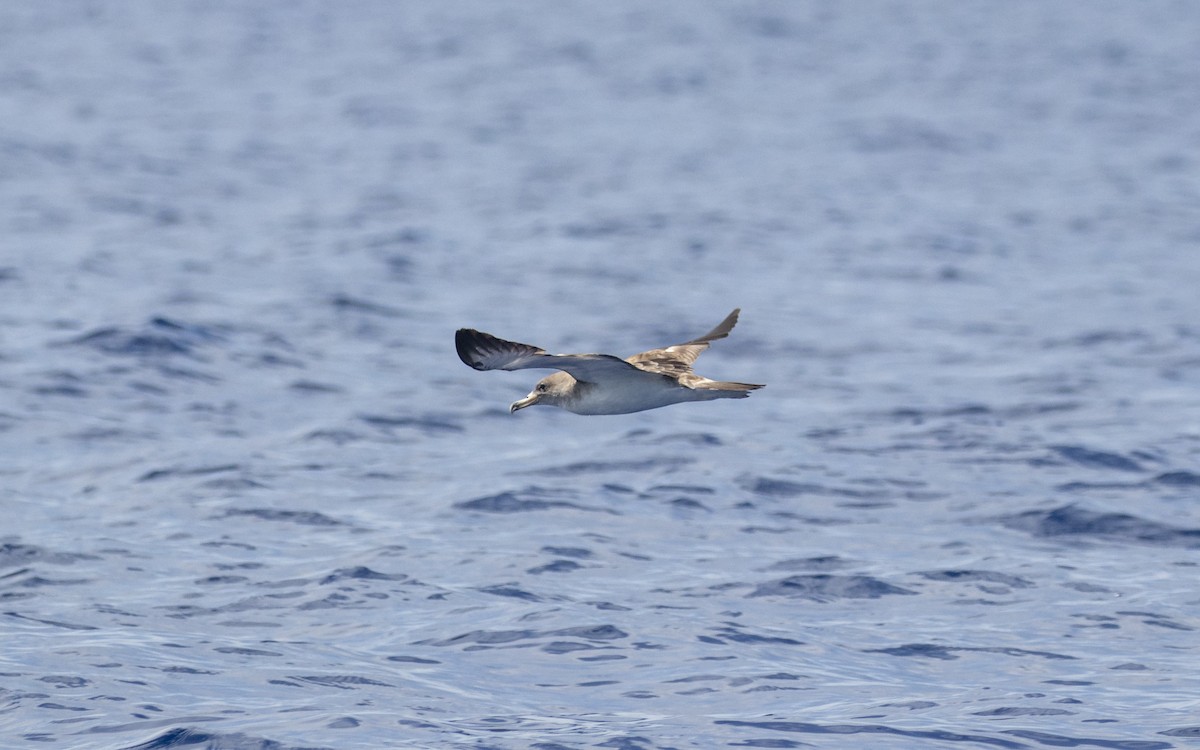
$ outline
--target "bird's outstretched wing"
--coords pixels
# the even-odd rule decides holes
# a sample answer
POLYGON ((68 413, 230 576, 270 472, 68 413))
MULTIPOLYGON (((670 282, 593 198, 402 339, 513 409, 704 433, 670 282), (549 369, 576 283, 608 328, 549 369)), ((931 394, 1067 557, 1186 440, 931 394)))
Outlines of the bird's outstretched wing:
POLYGON ((721 323, 708 333, 687 342, 645 352, 630 357, 627 361, 634 366, 645 371, 677 378, 690 373, 693 364, 701 353, 708 349, 710 342, 727 337, 737 322, 740 312, 740 308, 733 310, 721 323))
POLYGON ((557 369, 567 372, 577 380, 585 382, 595 382, 606 377, 627 377, 638 374, 641 369, 615 356, 602 354, 548 354, 543 349, 530 345, 498 338, 490 334, 472 329, 458 329, 455 336, 457 352, 464 363, 477 370, 557 369))

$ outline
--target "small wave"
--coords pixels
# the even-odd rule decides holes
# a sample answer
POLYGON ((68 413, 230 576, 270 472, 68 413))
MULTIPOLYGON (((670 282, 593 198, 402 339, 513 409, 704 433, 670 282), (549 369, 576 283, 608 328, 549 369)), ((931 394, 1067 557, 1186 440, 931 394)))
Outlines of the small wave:
POLYGON ((502 513, 527 512, 560 509, 582 510, 618 514, 610 509, 585 506, 562 498, 575 496, 572 492, 563 490, 550 490, 535 486, 515 491, 508 491, 456 503, 453 507, 462 510, 502 513))
POLYGON ((759 585, 749 596, 753 597, 768 596, 783 596, 808 599, 824 602, 840 599, 872 599, 887 595, 914 595, 918 592, 889 584, 871 576, 859 575, 844 576, 823 574, 793 576, 759 585))
POLYGON ((971 743, 1014 750, 1022 750, 1027 747, 1022 743, 984 735, 961 733, 937 730, 905 730, 877 724, 820 724, 807 722, 718 720, 714 724, 776 731, 813 734, 842 735, 863 734, 892 736, 937 741, 950 741, 971 743))
POLYGON ((144 325, 135 327, 114 326, 98 328, 65 342, 70 345, 85 346, 110 355, 143 357, 180 355, 194 356, 203 345, 223 340, 227 332, 222 328, 180 322, 163 317, 154 317, 144 325))
MULTIPOLYGON (((198 748, 228 750, 334 750, 324 747, 286 745, 272 740, 248 736, 242 733, 211 733, 192 728, 173 728, 143 743, 123 748, 123 750, 169 750, 175 748, 198 748)), ((216 717, 193 717, 192 720, 214 721, 216 717)), ((125 726, 121 730, 131 729, 133 727, 125 726)))
POLYGON ((899 646, 879 649, 866 649, 863 653, 882 653, 895 656, 951 660, 959 658, 956 654, 963 652, 996 653, 1009 656, 1022 657, 1031 656, 1054 660, 1073 660, 1077 657, 1052 652, 1032 650, 1008 647, 959 647, 925 643, 912 643, 899 646))
POLYGON ((1200 546, 1200 529, 1177 527, 1123 513, 1096 512, 1072 504, 1048 510, 1035 510, 1013 515, 1001 517, 1000 521, 1005 527, 1026 532, 1038 537, 1087 537, 1092 536, 1125 541, 1191 547, 1200 546))
POLYGON ((1074 463, 1091 468, 1109 469, 1132 472, 1138 472, 1143 471, 1143 467, 1136 461, 1120 454, 1087 448, 1082 446, 1071 445, 1050 446, 1058 455, 1074 463))
POLYGON ((953 569, 949 570, 927 571, 919 574, 928 580, 939 581, 996 583, 1015 588, 1027 588, 1033 586, 1033 582, 1020 577, 993 571, 979 570, 966 570, 953 569))
POLYGON ((594 461, 584 461, 563 465, 524 471, 516 473, 530 475, 563 477, 605 472, 643 472, 655 470, 671 470, 694 463, 694 459, 680 456, 666 456, 632 460, 594 461))
POLYGON ((246 516, 271 521, 278 521, 313 526, 341 526, 346 524, 325 514, 315 511, 297 511, 268 508, 248 508, 246 509, 230 509, 225 512, 224 517, 233 517, 246 516))
POLYGON ((413 428, 428 433, 461 432, 465 430, 462 425, 445 416, 439 415, 424 415, 416 416, 402 415, 398 416, 365 414, 358 417, 362 422, 385 431, 390 431, 396 428, 413 428))
POLYGON ((552 643, 561 643, 563 638, 573 638, 589 642, 589 644, 582 644, 584 648, 595 648, 594 644, 602 644, 630 637, 627 633, 611 624, 572 627, 541 631, 529 629, 501 630, 479 630, 467 632, 447 639, 418 642, 416 645, 426 645, 438 647, 467 646, 470 650, 477 650, 481 648, 504 647, 526 641, 533 641, 551 639, 552 643))

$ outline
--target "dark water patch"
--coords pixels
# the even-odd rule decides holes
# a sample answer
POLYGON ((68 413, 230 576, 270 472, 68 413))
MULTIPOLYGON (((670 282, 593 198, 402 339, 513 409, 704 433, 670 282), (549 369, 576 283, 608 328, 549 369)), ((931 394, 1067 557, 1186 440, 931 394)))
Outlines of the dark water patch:
POLYGON ((794 598, 802 598, 822 602, 846 599, 878 598, 887 595, 917 595, 915 591, 892 585, 870 576, 860 575, 843 576, 826 574, 812 574, 808 575, 798 575, 758 585, 749 596, 753 597, 766 596, 784 596, 794 598))
POLYGON ((966 651, 988 653, 994 653, 1007 656, 1026 657, 1032 656, 1052 660, 1074 660, 1078 657, 1053 652, 1007 647, 963 647, 957 650, 966 651))
POLYGON ((567 573, 576 571, 585 567, 572 560, 556 560, 549 563, 527 569, 526 572, 532 575, 538 575, 546 573, 567 573))
POLYGON ((218 465, 191 467, 170 467, 150 471, 138 477, 137 481, 141 482, 152 481, 176 477, 193 477, 240 470, 242 466, 238 464, 222 464, 218 465))
POLYGON ((1049 414, 1076 411, 1084 407, 1081 402, 1051 402, 1018 404, 1004 409, 1000 415, 1006 419, 1019 419, 1029 417, 1039 417, 1049 414))
POLYGON ((348 525, 343 522, 316 511, 294 511, 269 508, 248 508, 246 509, 230 509, 225 511, 224 517, 251 517, 268 521, 277 521, 309 526, 323 526, 327 527, 348 525))
POLYGON ((330 303, 337 311, 370 315, 387 318, 399 318, 406 317, 407 313, 401 309, 370 301, 357 298, 344 294, 337 294, 330 299, 330 303))
POLYGON ((716 720, 715 724, 720 725, 788 732, 827 735, 882 735, 911 738, 943 742, 962 742, 1018 750, 1026 748, 1025 744, 984 735, 968 734, 936 730, 903 730, 882 725, 858 724, 820 724, 804 722, 778 721, 760 721, 716 720))
POLYGON ((38 678, 39 682, 47 683, 58 689, 71 689, 85 687, 91 685, 92 681, 84 677, 72 675, 50 675, 38 678))
POLYGON ((200 486, 206 489, 219 490, 228 493, 242 493, 251 490, 266 488, 268 485, 246 477, 224 477, 210 480, 203 482, 200 486))
MULTIPOLYGON (((240 733, 211 733, 192 728, 175 728, 142 743, 122 748, 121 750, 171 750, 175 748, 195 748, 199 750, 335 750, 329 747, 286 745, 277 741, 250 736, 240 733)), ((127 731, 136 727, 127 725, 111 731, 127 731)), ((204 717, 203 720, 216 720, 216 717, 204 717)))
POLYGON ((1150 485, 1146 482, 1087 482, 1077 481, 1056 485, 1055 490, 1063 492, 1117 491, 1143 489, 1150 485))
POLYGON ((73 585, 82 585, 92 583, 94 579, 52 579, 39 576, 31 576, 20 581, 17 585, 26 588, 34 588, 73 585))
POLYGON ((626 485, 608 482, 601 485, 602 489, 610 493, 628 495, 636 494, 636 492, 633 488, 626 485))
POLYGON ((394 685, 373 679, 355 675, 293 675, 289 678, 297 681, 327 687, 332 687, 345 690, 358 689, 365 686, 388 687, 395 687, 394 685))
POLYGON ((272 352, 255 352, 248 355, 236 354, 232 356, 233 361, 244 362, 249 368, 286 368, 301 369, 306 366, 305 361, 293 356, 286 356, 272 352))
POLYGON ((83 443, 101 443, 107 441, 124 441, 128 442, 147 441, 154 439, 154 433, 148 432, 142 432, 112 427, 98 427, 92 426, 66 436, 83 443))
POLYGON ((413 428, 429 434, 464 431, 463 426, 456 422, 451 417, 440 415, 405 416, 369 415, 358 415, 361 421, 373 427, 388 431, 398 428, 413 428))
POLYGON ((220 378, 195 369, 159 362, 154 369, 165 379, 207 384, 216 384, 221 382, 220 378))
POLYGON ((1090 686, 1096 684, 1096 682, 1084 680, 1072 680, 1052 679, 1050 680, 1044 680, 1045 684, 1068 686, 1090 686))
POLYGON ((821 556, 817 557, 793 559, 778 562, 770 566, 765 570, 778 570, 782 571, 799 570, 817 570, 824 571, 841 569, 853 565, 852 561, 836 556, 821 556))
MULTIPOLYGON (((775 511, 767 514, 769 518, 793 522, 805 525, 823 526, 849 525, 857 522, 853 519, 842 517, 816 516, 805 515, 788 511, 775 511)), ((782 529, 765 529, 769 531, 782 532, 782 529)))
POLYGON ((232 655, 251 656, 260 656, 281 657, 285 655, 280 652, 241 647, 218 647, 213 650, 219 653, 232 655))
POLYGON ((1132 459, 1119 454, 1072 445, 1058 445, 1050 447, 1058 455, 1074 463, 1091 468, 1109 469, 1133 472, 1143 471, 1143 467, 1132 459))
POLYGON ((882 653, 895 656, 929 658, 934 659, 951 660, 959 658, 952 653, 955 649, 934 644, 919 643, 921 644, 906 644, 902 646, 867 650, 868 653, 882 653))
POLYGON ((1161 731, 1159 734, 1166 736, 1179 737, 1192 739, 1196 739, 1200 738, 1200 725, 1195 726, 1190 726, 1161 731))
POLYGON ((992 406, 976 403, 969 403, 939 408, 902 407, 882 413, 884 419, 920 425, 928 421, 945 420, 962 420, 986 423, 992 423, 996 420, 1021 420, 1031 418, 1039 418, 1047 414, 1074 411, 1083 407, 1080 402, 1053 401, 1051 402, 1031 402, 1002 406, 992 406))
POLYGON ((349 580, 407 581, 411 578, 404 574, 387 574, 379 572, 364 566, 354 566, 356 567, 338 569, 321 579, 319 583, 323 585, 349 580))
POLYGON ((642 472, 660 470, 672 470, 693 463, 695 459, 674 456, 632 460, 594 461, 583 461, 559 466, 516 472, 512 473, 517 474, 562 477, 576 476, 594 473, 613 472, 642 472))
POLYGON ((609 648, 584 643, 569 641, 552 641, 540 647, 543 652, 555 655, 559 655, 568 654, 580 651, 592 651, 609 648))
POLYGON ((52 710, 61 710, 81 712, 91 711, 92 709, 84 707, 63 705, 59 703, 48 702, 39 704, 37 707, 52 710))
POLYGON ((343 387, 333 384, 322 383, 305 379, 302 379, 291 382, 288 386, 289 389, 297 392, 309 394, 331 394, 344 393, 345 389, 343 387))
POLYGON ((924 700, 913 700, 890 703, 882 703, 879 707, 894 708, 902 708, 910 711, 934 708, 938 706, 936 702, 924 700))
POLYGON ((165 673, 170 674, 203 675, 216 675, 221 673, 214 670, 205 670, 192 667, 180 666, 173 666, 151 667, 153 669, 157 669, 165 673))
POLYGON ((912 643, 899 646, 880 649, 865 649, 863 653, 883 653, 894 656, 926 658, 949 660, 957 659, 956 652, 967 652, 994 653, 1008 656, 1025 657, 1030 656, 1053 660, 1073 660, 1077 657, 1044 651, 1039 651, 1007 647, 966 647, 944 646, 926 643, 912 643))
POLYGON ((367 439, 364 434, 344 429, 318 429, 310 432, 304 435, 303 439, 307 441, 315 441, 328 442, 338 446, 367 439))
POLYGON ((1154 478, 1154 482, 1165 486, 1190 488, 1191 487, 1200 487, 1200 473, 1188 471, 1173 471, 1159 474, 1154 478))
POLYGON ((646 493, 663 493, 672 494, 676 493, 689 494, 699 494, 710 495, 715 494, 714 488, 698 485, 666 484, 668 485, 656 485, 649 488, 646 493))
POLYGON ((517 491, 510 491, 455 503, 453 507, 462 510, 496 513, 507 513, 528 512, 561 509, 579 510, 619 515, 615 510, 581 505, 561 498, 573 496, 573 492, 562 490, 551 490, 534 486, 517 491))
POLYGON ((711 629, 714 635, 705 635, 697 636, 697 640, 708 644, 721 645, 731 642, 745 644, 805 645, 803 641, 785 636, 773 635, 762 635, 746 631, 746 627, 738 623, 728 623, 711 629))
POLYGON ((888 412, 887 416, 893 420, 915 423, 919 424, 932 419, 943 419, 963 417, 972 417, 989 416, 994 414, 992 408, 983 404, 968 403, 944 408, 927 408, 901 407, 888 412))
POLYGON ((693 675, 664 681, 664 684, 689 684, 707 682, 723 682, 729 679, 723 675, 715 674, 702 674, 698 675, 693 675))
MULTIPOLYGON (((586 641, 595 644, 601 644, 628 638, 628 633, 614 626, 606 624, 604 625, 580 626, 542 631, 526 629, 486 631, 482 630, 471 631, 448 639, 419 641, 415 645, 426 645, 440 647, 461 646, 466 645, 470 651, 482 648, 502 646, 507 647, 518 642, 549 639, 559 642, 566 637, 586 641)), ((537 644, 523 644, 523 646, 531 646, 537 644)), ((595 648, 589 644, 588 648, 595 648)))
POLYGON ((152 396, 165 396, 171 394, 168 389, 159 385, 139 380, 135 380, 128 383, 128 387, 137 393, 152 396))
POLYGON ((539 637, 538 631, 530 630, 512 630, 490 631, 478 630, 461 634, 447 639, 418 641, 415 645, 424 645, 442 647, 470 645, 483 646, 495 646, 533 639, 539 637))
POLYGON ((950 569, 952 570, 930 571, 921 572, 920 575, 928 580, 958 582, 980 582, 1001 584, 1013 588, 1027 588, 1034 585, 1032 581, 1011 575, 993 571, 950 569))
POLYGON ((483 593, 506 598, 510 598, 533 602, 539 602, 543 600, 542 597, 519 587, 514 584, 501 584, 477 588, 476 590, 483 593))
POLYGON ((1110 750, 1167 750, 1175 746, 1166 742, 1139 740, 1111 740, 1095 738, 1073 737, 1030 730, 1004 730, 1003 734, 1032 740, 1042 745, 1060 747, 1091 747, 1106 748, 1110 750))
POLYGON ((999 518, 1001 523, 1008 528, 1026 532, 1038 537, 1087 537, 1092 536, 1119 541, 1159 544, 1174 546, 1193 547, 1200 545, 1200 529, 1180 528, 1122 513, 1110 513, 1091 511, 1073 504, 1049 510, 1035 510, 999 518))
POLYGON ((1141 618, 1143 624, 1175 630, 1190 631, 1195 630, 1195 628, 1178 622, 1168 616, 1151 612, 1133 611, 1118 611, 1114 614, 1124 617, 1132 617, 1141 618))
POLYGON ((605 641, 622 639, 628 637, 628 633, 612 625, 600 625, 578 626, 546 631, 546 635, 564 637, 574 637, 598 641, 605 641))
POLYGON ((360 608, 365 604, 364 600, 360 599, 355 600, 343 593, 333 593, 321 599, 309 601, 299 605, 296 609, 302 612, 344 608, 348 607, 355 608, 360 608))
POLYGON ((1148 342, 1151 338, 1146 332, 1139 330, 1110 330, 1091 331, 1066 338, 1048 339, 1042 342, 1043 348, 1051 349, 1068 348, 1090 348, 1112 344, 1124 344, 1134 342, 1148 342))
POLYGON ((725 443, 718 437, 712 434, 699 432, 700 433, 675 433, 659 436, 651 442, 658 444, 664 444, 679 443, 691 446, 720 446, 725 443))
POLYGON ((587 559, 595 557, 591 550, 584 548, 568 547, 546 546, 540 550, 544 553, 561 557, 580 559, 587 559))
POLYGON ((435 665, 443 663, 437 660, 405 655, 396 655, 387 657, 387 661, 391 662, 412 664, 421 665, 435 665))
POLYGON ((831 487, 815 483, 799 482, 762 477, 744 477, 739 482, 743 488, 757 495, 779 498, 809 495, 831 496, 870 500, 886 497, 886 492, 882 490, 866 490, 831 487))
POLYGON ((115 326, 98 328, 67 341, 67 345, 84 346, 107 354, 119 356, 152 357, 177 355, 194 356, 203 345, 225 340, 226 332, 223 328, 184 323, 161 317, 155 317, 142 326, 136 327, 115 326))
POLYGON ((590 601, 585 603, 602 611, 613 611, 626 612, 630 611, 634 608, 607 601, 590 601))
POLYGON ((15 566, 24 566, 37 562, 61 565, 70 565, 79 561, 90 561, 101 560, 98 556, 80 553, 67 553, 51 551, 39 546, 10 542, 0 544, 0 569, 15 566))
POLYGON ((1029 707, 1000 707, 971 713, 971 715, 993 717, 1040 716, 1053 716, 1074 715, 1078 713, 1064 709, 1029 707))
POLYGON ((670 505, 678 510, 685 511, 700 511, 713 512, 705 504, 692 498, 682 497, 671 498, 669 502, 670 505))
POLYGON ((638 494, 639 499, 664 502, 681 511, 712 511, 703 501, 691 496, 695 493, 704 496, 714 495, 715 491, 711 488, 699 486, 683 485, 658 485, 638 494))
POLYGON ((238 549, 248 551, 253 551, 257 549, 255 546, 244 542, 238 542, 226 540, 220 540, 216 541, 209 541, 201 543, 201 547, 216 548, 227 548, 238 549))
POLYGON ((89 392, 84 385, 84 379, 75 373, 59 370, 45 373, 44 376, 52 382, 44 384, 31 386, 29 392, 39 396, 58 397, 83 398, 88 396, 89 392))

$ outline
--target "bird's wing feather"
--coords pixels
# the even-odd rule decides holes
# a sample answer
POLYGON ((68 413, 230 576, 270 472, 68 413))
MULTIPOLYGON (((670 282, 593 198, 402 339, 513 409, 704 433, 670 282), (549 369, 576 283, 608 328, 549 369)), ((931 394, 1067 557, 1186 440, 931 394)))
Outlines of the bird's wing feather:
POLYGON ((455 336, 457 352, 464 363, 477 370, 555 369, 567 372, 577 380, 585 382, 595 382, 606 377, 626 377, 639 372, 639 368, 615 356, 602 354, 548 354, 542 349, 526 344, 506 340, 472 329, 459 329, 455 336))
POLYGON ((727 337, 737 322, 740 311, 740 308, 733 310, 722 322, 708 333, 687 342, 645 352, 630 357, 627 361, 636 367, 653 373, 677 378, 691 372, 691 367, 701 353, 708 349, 711 341, 727 337))

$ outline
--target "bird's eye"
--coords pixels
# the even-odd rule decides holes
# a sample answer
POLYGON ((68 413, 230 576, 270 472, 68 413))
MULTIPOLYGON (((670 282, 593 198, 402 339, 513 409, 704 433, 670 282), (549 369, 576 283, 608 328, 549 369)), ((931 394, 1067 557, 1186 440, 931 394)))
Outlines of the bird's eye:
POLYGON ((546 385, 544 384, 538 384, 536 388, 536 391, 541 392, 545 392, 546 390, 546 385))

